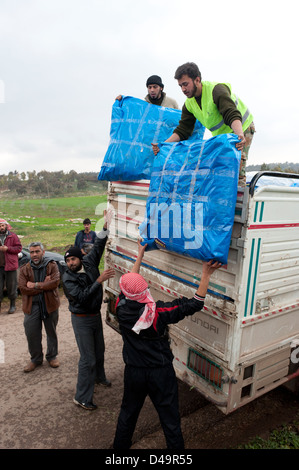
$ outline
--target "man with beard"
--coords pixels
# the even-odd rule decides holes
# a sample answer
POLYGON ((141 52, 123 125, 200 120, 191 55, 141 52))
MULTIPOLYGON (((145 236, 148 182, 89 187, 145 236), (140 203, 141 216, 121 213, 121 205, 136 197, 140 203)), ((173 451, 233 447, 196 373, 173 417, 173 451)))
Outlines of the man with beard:
MULTIPOLYGON (((198 120, 215 136, 220 134, 235 133, 239 139, 236 148, 241 151, 241 160, 239 178, 239 186, 245 186, 246 182, 245 172, 249 149, 252 141, 255 130, 253 121, 253 117, 246 105, 233 93, 230 84, 206 81, 202 81, 200 72, 197 65, 192 62, 189 62, 180 66, 176 71, 174 78, 178 80, 178 83, 187 98, 183 107, 181 119, 178 126, 165 142, 178 142, 182 140, 187 140, 192 134, 196 120, 198 120)), ((159 151, 158 143, 152 143, 153 149, 155 156, 159 151)))
POLYGON ((69 301, 69 307, 73 329, 80 354, 76 392, 73 402, 86 410, 95 410, 98 406, 92 402, 95 383, 111 387, 111 383, 106 377, 104 367, 104 353, 105 349, 101 313, 101 308, 103 293, 102 283, 109 278, 113 277, 115 273, 113 269, 107 269, 100 274, 98 267, 106 244, 108 233, 107 229, 112 215, 109 210, 105 217, 105 221, 103 229, 97 236, 91 251, 84 257, 79 247, 74 246, 69 248, 65 254, 65 260, 67 264, 67 269, 63 276, 63 285, 66 296, 69 301))
POLYGON ((42 336, 42 323, 44 326, 47 337, 47 346, 46 359, 51 367, 55 368, 59 367, 59 362, 57 358, 58 350, 58 343, 56 329, 58 321, 58 311, 60 303, 58 288, 60 280, 60 274, 56 262, 44 257, 45 251, 43 245, 39 242, 34 242, 29 245, 30 261, 20 268, 19 286, 22 296, 22 304, 24 315, 24 328, 28 343, 28 347, 31 359, 24 369, 24 372, 31 372, 43 362, 42 336))
POLYGON ((1 311, 1 305, 3 298, 4 285, 6 284, 7 294, 10 301, 10 307, 7 313, 12 314, 16 311, 15 303, 17 296, 17 280, 18 258, 18 253, 20 253, 22 249, 21 243, 17 235, 11 232, 11 227, 5 219, 0 219, 0 313, 1 311))
POLYGON ((144 100, 149 103, 157 105, 175 109, 179 109, 177 102, 173 99, 167 96, 163 90, 164 86, 160 77, 156 75, 151 75, 147 80, 146 85, 148 92, 144 100))
MULTIPOLYGON (((164 85, 160 76, 156 75, 152 75, 147 79, 146 84, 147 89, 148 93, 145 98, 148 103, 156 105, 170 108, 175 109, 179 109, 177 102, 173 99, 167 96, 164 91, 164 85)), ((123 95, 118 95, 115 99, 121 101, 123 95)))

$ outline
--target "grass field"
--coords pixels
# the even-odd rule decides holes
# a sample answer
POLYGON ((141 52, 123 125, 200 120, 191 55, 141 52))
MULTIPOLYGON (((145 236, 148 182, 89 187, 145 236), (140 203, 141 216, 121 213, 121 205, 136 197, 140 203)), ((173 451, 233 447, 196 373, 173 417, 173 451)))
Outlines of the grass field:
POLYGON ((47 250, 54 251, 64 254, 66 247, 74 243, 76 233, 80 230, 84 228, 82 222, 84 218, 89 217, 92 223, 91 229, 101 230, 103 223, 103 211, 106 207, 107 195, 97 195, 95 196, 87 196, 69 197, 46 199, 33 199, 29 200, 21 199, 8 200, 0 199, 0 217, 6 219, 12 225, 12 231, 16 233, 20 238, 23 246, 26 247, 33 241, 41 241, 47 250))

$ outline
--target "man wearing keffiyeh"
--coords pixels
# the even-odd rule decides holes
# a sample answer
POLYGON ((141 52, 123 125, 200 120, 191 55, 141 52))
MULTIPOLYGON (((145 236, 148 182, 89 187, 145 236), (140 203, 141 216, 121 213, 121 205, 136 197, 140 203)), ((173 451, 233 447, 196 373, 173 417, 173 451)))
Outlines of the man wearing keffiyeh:
POLYGON ((168 449, 184 449, 184 443, 180 423, 177 381, 172 363, 173 357, 169 344, 167 333, 167 325, 177 323, 187 315, 191 315, 203 308, 210 277, 214 271, 221 266, 218 262, 203 262, 202 277, 198 288, 193 298, 189 299, 184 297, 171 302, 155 301, 151 295, 146 281, 139 273, 140 268, 146 247, 138 241, 138 255, 131 272, 122 276, 119 283, 121 291, 116 306, 116 312, 124 342, 123 349, 123 358, 125 363, 124 382, 124 392, 113 447, 117 449, 130 449, 132 442, 132 438, 140 411, 147 395, 150 397, 158 413, 168 449))

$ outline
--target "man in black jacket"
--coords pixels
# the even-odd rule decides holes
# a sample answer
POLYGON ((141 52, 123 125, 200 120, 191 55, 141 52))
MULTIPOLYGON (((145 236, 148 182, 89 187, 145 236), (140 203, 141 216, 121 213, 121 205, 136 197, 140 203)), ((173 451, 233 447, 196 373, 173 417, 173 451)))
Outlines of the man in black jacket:
POLYGON ((84 257, 79 247, 72 247, 66 252, 65 257, 67 265, 67 269, 63 276, 63 285, 65 293, 69 301, 69 309, 72 314, 72 323, 80 355, 78 371, 78 376, 76 392, 74 403, 87 410, 93 410, 97 408, 93 401, 94 383, 99 383, 110 387, 111 383, 106 378, 104 367, 104 352, 105 348, 101 315, 101 308, 103 293, 102 283, 106 280, 114 276, 114 269, 107 269, 100 274, 98 267, 106 244, 108 232, 107 230, 111 217, 111 213, 105 214, 105 223, 103 229, 97 236, 93 247, 89 254, 84 257))
POLYGON ((179 322, 187 315, 191 315, 203 308, 211 274, 221 265, 217 262, 204 262, 200 284, 192 299, 183 298, 167 302, 159 301, 155 302, 150 293, 145 279, 139 274, 139 270, 146 246, 142 246, 138 241, 138 255, 131 272, 122 276, 120 280, 121 293, 117 302, 116 311, 124 343, 123 350, 123 358, 126 365, 124 375, 124 393, 113 445, 114 449, 129 449, 137 420, 145 399, 148 394, 158 413, 165 437, 168 449, 184 449, 184 443, 180 423, 177 382, 174 369, 172 364, 173 358, 166 332, 167 325, 179 322))

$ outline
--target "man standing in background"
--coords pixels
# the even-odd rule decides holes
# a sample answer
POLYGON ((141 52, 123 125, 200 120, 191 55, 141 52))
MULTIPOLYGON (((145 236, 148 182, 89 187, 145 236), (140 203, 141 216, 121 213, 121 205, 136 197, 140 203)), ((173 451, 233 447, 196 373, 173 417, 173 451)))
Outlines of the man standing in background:
POLYGON ((24 326, 31 360, 24 369, 24 372, 31 372, 43 362, 42 339, 42 324, 44 324, 47 336, 47 347, 46 358, 50 366, 53 368, 59 367, 59 362, 57 358, 58 350, 58 343, 56 329, 58 321, 58 310, 60 303, 58 288, 60 280, 60 274, 56 262, 44 257, 45 251, 43 245, 39 242, 34 242, 29 245, 30 261, 20 268, 19 286, 22 296, 22 304, 24 315, 24 326))
POLYGON ((74 245, 78 247, 82 252, 84 255, 88 253, 84 250, 84 246, 88 245, 92 246, 94 244, 96 237, 96 232, 91 230, 91 222, 89 218, 87 218, 83 220, 84 230, 80 230, 77 234, 75 239, 75 243, 74 245))
POLYGON ((1 305, 4 293, 4 285, 6 285, 7 293, 10 303, 10 307, 7 313, 12 314, 16 311, 15 303, 17 296, 17 280, 18 258, 18 254, 22 251, 22 246, 18 236, 11 231, 11 227, 5 219, 0 219, 0 313, 1 311, 1 305))

